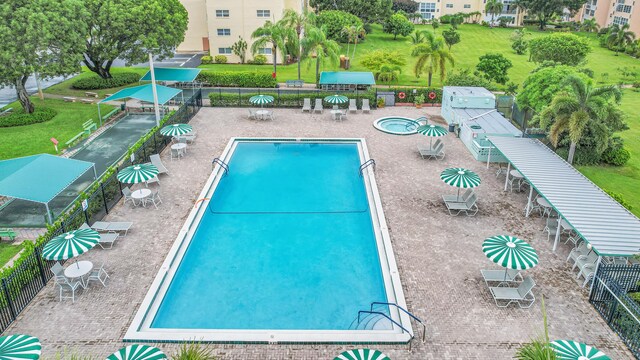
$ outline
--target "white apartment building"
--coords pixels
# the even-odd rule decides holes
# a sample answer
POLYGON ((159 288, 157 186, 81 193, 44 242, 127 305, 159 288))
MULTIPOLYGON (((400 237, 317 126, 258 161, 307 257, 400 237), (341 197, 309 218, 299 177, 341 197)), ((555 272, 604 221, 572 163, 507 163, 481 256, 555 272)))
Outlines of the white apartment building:
POLYGON ((629 24, 631 29, 636 35, 640 35, 640 21, 633 19, 640 18, 640 5, 636 6, 634 0, 589 0, 583 7, 574 19, 578 21, 582 21, 588 19, 595 19, 596 23, 601 27, 607 27, 616 24, 620 25, 629 24))

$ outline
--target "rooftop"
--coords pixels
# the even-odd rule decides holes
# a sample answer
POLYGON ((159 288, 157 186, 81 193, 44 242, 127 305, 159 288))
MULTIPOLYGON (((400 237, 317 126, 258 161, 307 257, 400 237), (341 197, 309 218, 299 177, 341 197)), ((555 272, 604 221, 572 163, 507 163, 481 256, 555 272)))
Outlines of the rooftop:
POLYGON ((375 80, 372 72, 361 72, 345 71, 331 72, 323 71, 320 76, 320 85, 375 85, 375 80))

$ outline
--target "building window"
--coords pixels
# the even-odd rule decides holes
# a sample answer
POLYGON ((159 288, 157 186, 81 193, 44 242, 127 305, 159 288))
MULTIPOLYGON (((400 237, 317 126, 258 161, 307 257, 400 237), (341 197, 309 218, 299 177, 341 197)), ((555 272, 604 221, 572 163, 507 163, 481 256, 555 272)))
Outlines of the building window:
POLYGON ((612 23, 618 25, 622 25, 627 24, 629 20, 627 18, 616 16, 614 16, 613 21, 612 23))
POLYGON ((621 12, 627 13, 631 13, 632 6, 630 5, 625 5, 619 4, 621 5, 617 5, 616 10, 616 11, 621 12))
POLYGON ((423 18, 429 20, 433 18, 434 18, 434 14, 436 11, 436 3, 426 3, 421 2, 419 5, 418 11, 423 18))
POLYGON ((447 5, 446 3, 446 8, 453 8, 453 4, 449 3, 447 5))
POLYGON ((471 7, 471 5, 469 4, 464 4, 463 8, 464 7, 466 9, 472 8, 471 7))
POLYGON ((268 55, 272 55, 272 48, 259 48, 258 51, 259 54, 268 55))
POLYGON ((270 10, 257 10, 257 17, 263 18, 267 18, 271 17, 270 12, 270 10))
POLYGON ((229 10, 216 10, 216 17, 221 18, 225 17, 229 17, 229 10))
POLYGON ((217 29, 217 35, 220 36, 230 36, 231 34, 230 29, 217 29))
POLYGON ((225 47, 227 48, 218 48, 218 53, 221 54, 232 54, 232 49, 229 47, 225 47))

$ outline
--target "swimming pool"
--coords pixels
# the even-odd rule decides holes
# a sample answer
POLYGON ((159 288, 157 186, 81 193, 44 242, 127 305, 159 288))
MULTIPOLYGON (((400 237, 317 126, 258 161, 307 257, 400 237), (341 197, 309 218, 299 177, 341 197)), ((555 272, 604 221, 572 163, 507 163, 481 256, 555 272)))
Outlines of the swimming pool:
MULTIPOLYGON (((392 302, 406 307, 372 171, 369 167, 360 175, 358 167, 368 159, 364 139, 319 140, 315 139, 232 139, 222 158, 230 167, 227 174, 217 166, 200 196, 202 200, 190 215, 125 336, 125 340, 174 341, 194 339, 217 342, 238 341, 265 342, 338 342, 347 341, 406 342, 409 336, 397 326, 382 318, 368 327, 355 323, 359 310, 369 310, 371 302, 392 302)), ((410 330, 409 319, 394 308, 376 308, 410 330)))
POLYGON ((417 128, 421 125, 427 122, 427 117, 421 117, 417 119, 412 119, 404 117, 396 116, 386 117, 380 118, 374 121, 373 126, 377 129, 383 132, 396 135, 411 135, 417 133, 417 128))

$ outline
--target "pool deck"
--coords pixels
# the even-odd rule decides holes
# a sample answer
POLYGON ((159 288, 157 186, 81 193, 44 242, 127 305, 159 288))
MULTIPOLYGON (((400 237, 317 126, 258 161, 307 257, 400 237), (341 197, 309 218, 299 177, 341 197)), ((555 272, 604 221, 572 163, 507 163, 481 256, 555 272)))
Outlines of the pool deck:
MULTIPOLYGON (((394 115, 416 118, 426 113, 439 114, 439 108, 416 109, 404 107, 376 110, 369 114, 350 115, 344 122, 333 122, 328 111, 321 115, 302 114, 297 110, 275 109, 276 121, 247 121, 247 109, 219 108, 203 108, 191 122, 199 136, 182 161, 170 161, 168 151, 161 156, 171 174, 160 177, 162 202, 158 209, 118 205, 106 219, 133 221, 134 226, 127 237, 119 239, 112 250, 93 249, 79 258, 99 264, 103 262, 111 278, 105 287, 93 285, 72 304, 69 300, 59 302, 52 280, 4 334, 25 333, 37 336, 44 345, 43 354, 45 358, 74 353, 103 358, 124 345, 121 340, 211 171, 211 159, 221 154, 230 137, 362 137, 366 139, 370 155, 377 162, 376 177, 409 310, 424 320, 427 326, 427 343, 416 341, 412 353, 404 346, 375 346, 394 359, 511 359, 520 345, 542 334, 541 296, 545 298, 551 339, 578 340, 596 346, 614 359, 634 359, 629 351, 588 302, 588 291, 579 287, 565 260, 570 247, 561 245, 556 255, 551 252, 551 244, 543 232, 544 220, 538 217, 524 218, 523 211, 526 201, 526 193, 503 193, 504 178, 496 179, 494 170, 475 160, 460 141, 450 134, 444 138, 447 155, 443 161, 421 159, 415 147, 429 140, 419 135, 395 136, 373 129, 372 122, 377 118, 394 115), (497 234, 511 234, 529 241, 540 254, 540 264, 525 274, 534 276, 536 303, 531 309, 497 308, 480 275, 480 269, 499 269, 482 254, 481 243, 485 238, 497 234), (439 195, 456 192, 438 178, 441 170, 454 166, 472 169, 481 176, 483 183, 477 190, 480 211, 476 217, 450 217, 439 195)), ((331 359, 340 352, 357 346, 329 345, 229 345, 211 344, 219 359, 331 359)), ((159 344, 170 355, 178 349, 176 344, 159 344)))

